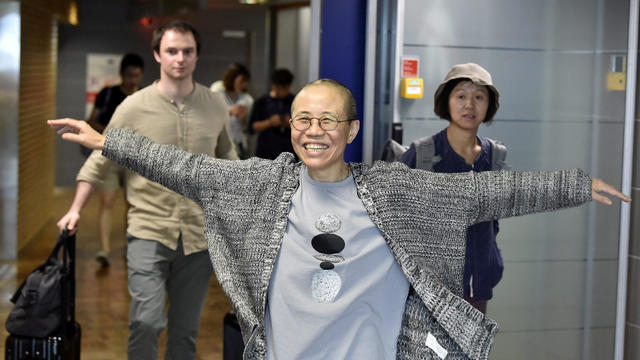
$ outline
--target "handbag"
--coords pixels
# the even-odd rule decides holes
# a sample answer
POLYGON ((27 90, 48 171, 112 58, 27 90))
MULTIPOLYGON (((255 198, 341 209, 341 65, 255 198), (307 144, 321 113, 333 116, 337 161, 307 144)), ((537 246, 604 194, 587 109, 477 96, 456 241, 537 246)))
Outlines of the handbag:
POLYGON ((11 335, 34 337, 46 337, 58 332, 64 322, 63 303, 63 292, 69 291, 68 285, 70 274, 67 257, 71 257, 69 247, 64 245, 66 241, 74 241, 73 237, 68 237, 65 231, 60 237, 53 250, 45 262, 38 266, 22 283, 11 299, 14 306, 6 321, 6 329, 11 335), (59 252, 63 247, 63 260, 59 259, 59 252))

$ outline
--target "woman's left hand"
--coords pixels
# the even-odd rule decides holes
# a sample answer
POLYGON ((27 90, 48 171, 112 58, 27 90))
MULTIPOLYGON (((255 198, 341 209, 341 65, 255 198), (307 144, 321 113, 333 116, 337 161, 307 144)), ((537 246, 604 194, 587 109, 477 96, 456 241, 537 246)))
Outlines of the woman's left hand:
POLYGON ((616 197, 625 202, 630 202, 631 198, 625 195, 619 191, 613 186, 609 184, 598 178, 594 178, 592 181, 592 199, 598 202, 608 205, 612 205, 611 199, 603 194, 608 194, 616 197))

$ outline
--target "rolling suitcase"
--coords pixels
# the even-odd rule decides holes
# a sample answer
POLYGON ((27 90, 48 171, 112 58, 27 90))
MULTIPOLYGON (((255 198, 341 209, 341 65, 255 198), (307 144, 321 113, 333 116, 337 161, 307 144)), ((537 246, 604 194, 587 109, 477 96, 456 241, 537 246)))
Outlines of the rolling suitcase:
POLYGON ((42 279, 41 274, 45 266, 58 266, 54 268, 60 272, 60 288, 52 287, 60 300, 60 325, 48 335, 44 336, 40 333, 45 325, 51 325, 50 316, 46 319, 33 319, 37 312, 22 311, 16 314, 15 309, 11 312, 7 321, 7 328, 11 334, 9 322, 13 321, 11 328, 20 334, 12 334, 6 339, 5 348, 5 360, 80 360, 81 327, 75 320, 75 236, 68 236, 66 230, 60 237, 56 246, 47 260, 32 273, 18 289, 12 300, 17 306, 19 301, 37 306, 38 301, 43 302, 37 290, 33 283, 35 279, 42 279), (59 260, 59 249, 63 249, 62 261, 59 260), (34 332, 40 336, 31 336, 34 332), (36 277, 29 279, 34 273, 36 277), (17 328, 15 324, 21 324, 17 328))

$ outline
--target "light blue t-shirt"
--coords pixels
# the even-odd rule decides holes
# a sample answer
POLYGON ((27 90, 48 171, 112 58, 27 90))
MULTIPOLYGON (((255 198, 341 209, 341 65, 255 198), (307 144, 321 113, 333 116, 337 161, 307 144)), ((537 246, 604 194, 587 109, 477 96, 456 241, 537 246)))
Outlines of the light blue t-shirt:
POLYGON ((332 183, 313 181, 303 165, 300 186, 293 197, 285 236, 270 280, 265 321, 268 359, 395 359, 396 344, 409 287, 408 283, 380 232, 370 219, 358 196, 352 175, 340 182, 332 183), (324 254, 314 249, 311 239, 322 233, 337 236, 344 240, 344 248, 336 254, 324 254), (325 269, 319 267, 323 261, 325 269))

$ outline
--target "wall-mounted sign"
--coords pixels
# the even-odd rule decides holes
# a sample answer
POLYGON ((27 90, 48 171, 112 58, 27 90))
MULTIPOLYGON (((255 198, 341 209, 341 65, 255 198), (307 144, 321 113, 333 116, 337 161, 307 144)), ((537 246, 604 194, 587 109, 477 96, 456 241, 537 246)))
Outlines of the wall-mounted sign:
POLYGON ((403 56, 401 61, 402 67, 401 74, 401 78, 419 78, 419 58, 416 56, 403 56))
POLYGON ((401 97, 409 99, 419 99, 423 97, 423 78, 401 78, 401 97))

